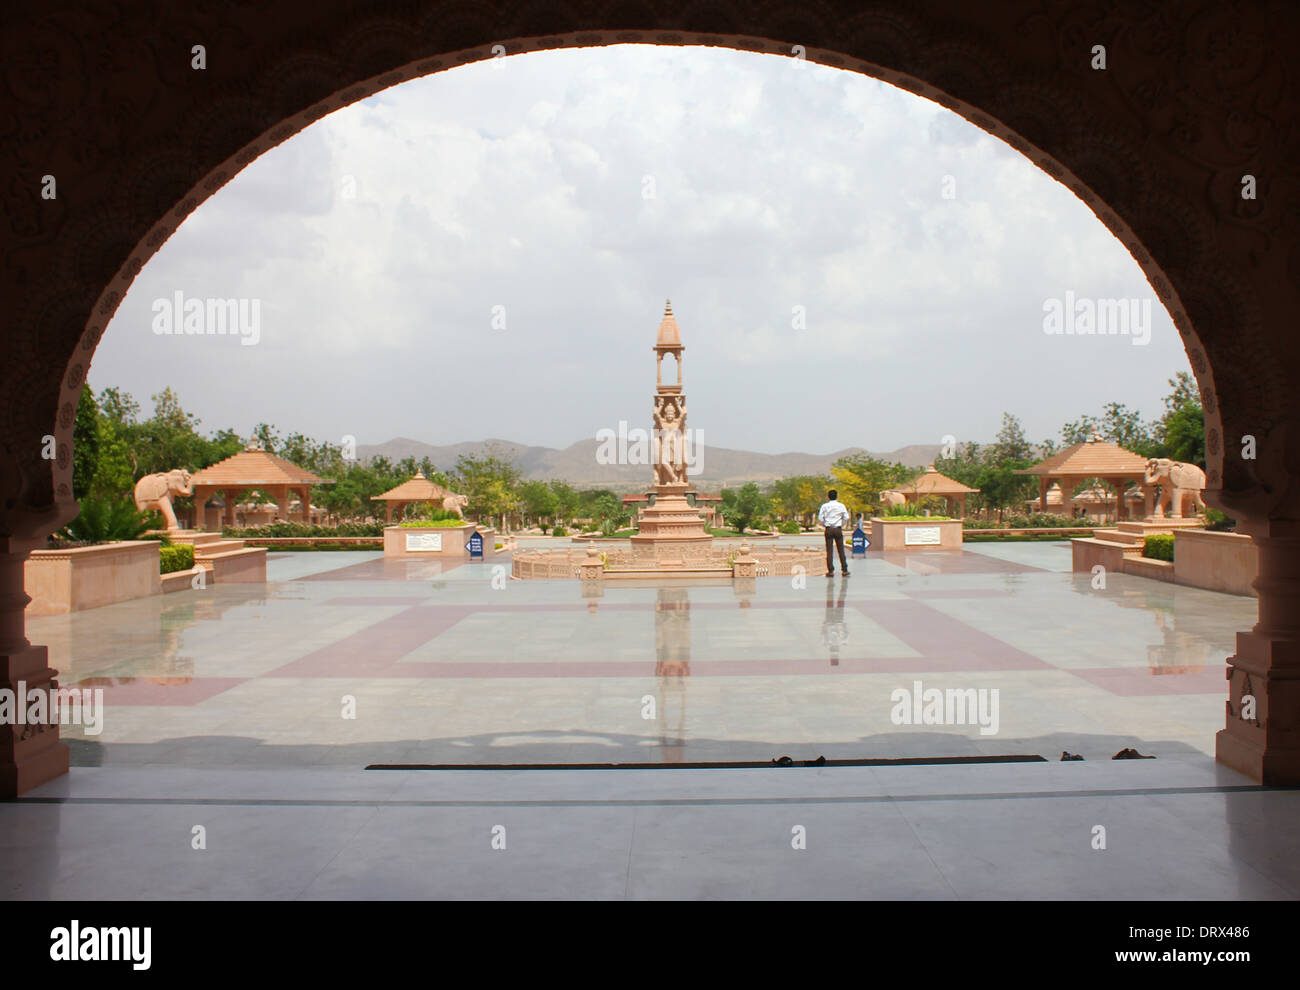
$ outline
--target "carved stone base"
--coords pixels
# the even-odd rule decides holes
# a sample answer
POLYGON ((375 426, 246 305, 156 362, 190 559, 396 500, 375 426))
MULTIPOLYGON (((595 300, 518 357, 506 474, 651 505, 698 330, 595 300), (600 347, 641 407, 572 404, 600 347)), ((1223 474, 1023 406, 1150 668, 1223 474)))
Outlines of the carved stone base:
POLYGON ((1238 633, 1238 653, 1228 659, 1229 700, 1226 704, 1226 727, 1216 734, 1216 760, 1267 785, 1300 785, 1300 727, 1295 714, 1300 711, 1300 645, 1296 641, 1271 638, 1257 632, 1238 633))
POLYGON ((1259 572, 1253 586, 1259 595, 1259 621, 1252 631, 1237 634, 1237 654, 1228 658, 1229 696, 1225 728, 1216 735, 1217 760, 1268 785, 1300 785, 1300 540, 1295 524, 1269 522, 1248 527, 1258 548, 1259 572))
POLYGON ((655 504, 638 511, 638 533, 629 538, 634 552, 654 549, 659 557, 658 550, 675 545, 687 545, 706 546, 712 543, 713 537, 707 530, 700 510, 690 504, 684 494, 686 486, 673 486, 657 486, 655 504))
MULTIPOLYGON (((71 754, 66 744, 60 741, 59 726, 56 722, 35 725, 6 723, 0 726, 0 797, 16 797, 68 771, 71 754)), ((57 689, 57 671, 49 667, 47 649, 41 646, 30 646, 25 649, 8 655, 0 655, 0 689, 6 689, 20 696, 20 683, 28 696, 35 692, 57 689)))

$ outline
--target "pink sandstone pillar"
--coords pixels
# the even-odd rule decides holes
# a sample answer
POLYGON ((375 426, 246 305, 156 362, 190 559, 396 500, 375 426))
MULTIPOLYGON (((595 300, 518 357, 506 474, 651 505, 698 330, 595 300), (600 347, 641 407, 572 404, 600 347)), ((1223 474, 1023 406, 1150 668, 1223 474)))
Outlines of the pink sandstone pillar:
MULTIPOLYGON (((0 534, 0 689, 12 690, 16 695, 57 689, 57 671, 49 667, 47 647, 30 644, 25 634, 25 608, 30 599, 24 589, 24 565, 31 551, 44 544, 44 536, 0 534)), ((60 739, 59 726, 56 722, 34 725, 0 724, 0 797, 14 797, 66 772, 69 766, 69 749, 60 739)), ((39 532, 47 525, 51 530, 61 523, 56 520, 32 527, 32 532, 39 532)))
POLYGON ((271 493, 275 499, 278 511, 279 519, 286 522, 290 520, 289 504, 290 500, 290 492, 287 486, 276 487, 271 493))
POLYGON ((1249 533, 1258 548, 1259 574, 1252 586, 1258 591, 1259 620, 1251 631, 1238 633, 1236 654, 1228 659, 1229 700, 1226 704, 1226 727, 1216 735, 1216 760, 1268 785, 1300 785, 1300 522, 1288 520, 1239 521, 1238 530, 1249 533))

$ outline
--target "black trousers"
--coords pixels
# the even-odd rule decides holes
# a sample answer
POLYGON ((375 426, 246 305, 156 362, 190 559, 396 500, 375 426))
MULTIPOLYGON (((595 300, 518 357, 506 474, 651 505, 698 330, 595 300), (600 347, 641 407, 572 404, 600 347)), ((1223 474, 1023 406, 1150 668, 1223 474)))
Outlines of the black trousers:
POLYGON ((826 551, 826 567, 828 574, 834 573, 833 554, 833 546, 838 548, 838 553, 842 572, 848 571, 842 527, 838 526, 826 526, 824 532, 826 551))

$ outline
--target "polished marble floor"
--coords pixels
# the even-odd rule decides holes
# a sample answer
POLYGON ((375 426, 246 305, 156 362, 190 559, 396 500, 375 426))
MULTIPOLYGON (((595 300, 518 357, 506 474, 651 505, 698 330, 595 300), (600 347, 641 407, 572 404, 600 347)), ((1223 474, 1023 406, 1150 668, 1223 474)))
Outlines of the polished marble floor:
POLYGON ((11 898, 1036 898, 1275 899, 1300 897, 1300 791, 1259 788, 1211 759, 1224 701, 1223 659, 1255 618, 1255 601, 1119 575, 1101 589, 1071 574, 1068 543, 996 544, 853 561, 851 578, 759 579, 746 586, 641 587, 610 584, 597 594, 572 581, 511 581, 508 556, 456 567, 355 552, 271 555, 266 585, 220 585, 28 623, 31 640, 47 644, 64 685, 104 690, 103 732, 67 727, 73 772, 0 807, 0 896, 11 898), (893 698, 922 687, 998 699, 996 723, 907 724, 893 698), (782 755, 835 760, 1040 755, 1045 762, 676 770, 680 762, 767 762, 782 755), (368 764, 507 764, 647 763, 651 770, 366 770, 368 764), (1156 760, 1110 760, 1128 746, 1156 760), (193 849, 194 827, 202 826, 207 848, 193 849), (1059 763, 1062 749, 1086 758, 1059 763))
POLYGON ((1223 717, 1223 659, 1233 651, 1235 633, 1255 623, 1255 601, 1116 574, 1102 590, 1070 572, 1068 543, 973 545, 961 551, 872 556, 854 562, 850 578, 758 579, 749 586, 632 587, 610 582, 597 596, 571 581, 512 581, 507 556, 464 565, 387 560, 375 552, 337 552, 271 555, 266 585, 218 585, 29 622, 30 640, 47 645, 64 686, 104 689, 105 718, 99 735, 65 726, 75 764, 226 768, 363 767, 371 763, 474 764, 732 761, 1038 754, 1056 760, 1063 749, 1101 760, 1128 746, 1153 755, 1210 754, 1223 717), (997 723, 900 724, 895 691, 919 692, 998 692, 997 723))

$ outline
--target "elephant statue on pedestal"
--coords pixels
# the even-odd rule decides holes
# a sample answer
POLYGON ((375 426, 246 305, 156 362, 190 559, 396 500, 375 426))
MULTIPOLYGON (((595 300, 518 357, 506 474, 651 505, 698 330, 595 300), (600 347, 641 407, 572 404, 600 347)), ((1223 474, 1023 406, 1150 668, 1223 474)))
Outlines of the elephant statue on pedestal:
POLYGON ((146 475, 137 482, 134 489, 134 498, 137 508, 142 511, 156 509, 162 514, 168 530, 181 530, 172 505, 172 496, 192 496, 193 492, 190 473, 183 469, 175 469, 167 472, 146 475))
POLYGON ((906 498, 901 492, 890 490, 880 492, 880 500, 885 506, 890 507, 900 506, 906 503, 906 498))
POLYGON ((1192 510, 1187 515, 1196 515, 1205 505, 1201 493, 1206 484, 1206 473, 1195 465, 1164 458, 1150 458, 1147 463, 1144 476, 1144 486, 1149 492, 1157 485, 1160 490, 1151 518, 1158 519, 1167 517, 1177 519, 1183 518, 1189 502, 1192 510))
POLYGON ((442 506, 444 510, 453 511, 462 519, 464 518, 463 510, 468 504, 468 497, 461 494, 449 493, 442 499, 442 506))

